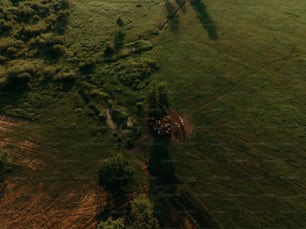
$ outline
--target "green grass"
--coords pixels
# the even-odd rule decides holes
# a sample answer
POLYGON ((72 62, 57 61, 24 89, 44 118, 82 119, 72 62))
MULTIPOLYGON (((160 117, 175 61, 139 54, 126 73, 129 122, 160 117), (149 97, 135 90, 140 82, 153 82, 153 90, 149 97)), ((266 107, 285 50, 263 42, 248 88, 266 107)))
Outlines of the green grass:
POLYGON ((176 162, 177 172, 219 222, 228 228, 241 227, 253 228, 272 227, 302 227, 306 222, 303 216, 306 206, 304 192, 306 184, 304 163, 306 158, 305 130, 304 125, 306 119, 305 106, 305 43, 300 32, 303 26, 302 1, 295 1, 294 6, 290 5, 288 1, 272 1, 266 1, 264 5, 257 1, 251 3, 239 4, 232 1, 204 1, 209 15, 216 26, 218 37, 217 41, 212 40, 191 6, 187 5, 185 14, 181 13, 178 19, 180 23, 177 33, 164 32, 157 42, 158 56, 162 71, 155 75, 155 79, 168 81, 173 92, 174 102, 178 110, 188 116, 193 125, 193 134, 187 142, 176 146, 172 155, 176 162))

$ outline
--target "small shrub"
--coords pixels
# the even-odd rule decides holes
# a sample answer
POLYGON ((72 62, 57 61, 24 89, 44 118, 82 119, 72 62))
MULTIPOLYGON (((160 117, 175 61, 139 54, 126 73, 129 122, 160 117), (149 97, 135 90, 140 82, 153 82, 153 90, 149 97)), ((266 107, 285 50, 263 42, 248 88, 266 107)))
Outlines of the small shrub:
POLYGON ((123 218, 112 219, 112 217, 109 217, 106 221, 102 221, 97 225, 97 229, 124 229, 126 228, 124 224, 123 218))
POLYGON ((128 168, 128 162, 124 159, 122 154, 119 154, 115 156, 104 160, 100 168, 98 176, 99 176, 99 185, 105 188, 105 189, 113 194, 119 193, 123 192, 124 188, 131 182, 132 173, 128 168))
POLYGON ((127 119, 128 121, 128 116, 129 116, 125 108, 120 106, 115 106, 111 111, 111 115, 114 122, 119 126, 124 128, 126 127, 127 119))
POLYGON ((154 217, 153 212, 153 205, 149 199, 145 197, 137 197, 137 198, 130 202, 128 217, 127 228, 130 229, 159 229, 160 227, 157 219, 154 217))

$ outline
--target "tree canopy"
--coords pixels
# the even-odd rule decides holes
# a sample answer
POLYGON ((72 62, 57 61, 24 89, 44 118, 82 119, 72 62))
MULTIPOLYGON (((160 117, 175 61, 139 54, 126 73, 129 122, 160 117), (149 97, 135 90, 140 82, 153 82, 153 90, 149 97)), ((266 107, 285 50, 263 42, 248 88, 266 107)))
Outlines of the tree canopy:
POLYGON ((157 119, 159 119, 166 115, 170 106, 169 93, 167 88, 167 84, 164 82, 160 82, 158 83, 153 83, 152 87, 150 89, 147 97, 148 109, 148 115, 157 119))
POLYGON ((157 219, 154 217, 153 212, 153 205, 151 201, 147 198, 142 196, 136 198, 132 201, 130 203, 130 207, 127 219, 128 219, 127 225, 129 229, 159 229, 160 227, 157 219))
POLYGON ((108 191, 109 191, 114 194, 117 193, 122 192, 124 188, 125 187, 129 184, 131 180, 132 172, 127 168, 128 164, 128 163, 121 153, 115 156, 105 159, 102 163, 99 172, 99 185, 103 187, 108 191))
POLYGON ((97 229, 124 229, 125 227, 124 223, 122 218, 112 219, 114 218, 110 217, 105 221, 102 221, 97 225, 97 229))

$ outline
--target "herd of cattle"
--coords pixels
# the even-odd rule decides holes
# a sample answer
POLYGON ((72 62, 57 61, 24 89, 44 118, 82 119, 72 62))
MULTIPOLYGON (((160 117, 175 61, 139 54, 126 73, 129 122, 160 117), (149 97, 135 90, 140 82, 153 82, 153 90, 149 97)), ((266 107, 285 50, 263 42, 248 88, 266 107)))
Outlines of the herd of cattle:
POLYGON ((156 135, 159 136, 171 136, 173 131, 183 131, 184 129, 184 120, 180 115, 177 120, 168 115, 169 116, 164 116, 164 117, 160 119, 156 119, 155 117, 148 117, 147 119, 150 130, 156 135))

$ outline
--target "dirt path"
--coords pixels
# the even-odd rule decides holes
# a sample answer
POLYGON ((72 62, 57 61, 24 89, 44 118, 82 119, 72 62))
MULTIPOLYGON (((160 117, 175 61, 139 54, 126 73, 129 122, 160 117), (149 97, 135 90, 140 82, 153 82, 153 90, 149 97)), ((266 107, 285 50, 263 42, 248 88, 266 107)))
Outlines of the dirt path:
POLYGON ((107 120, 106 118, 107 123, 111 129, 115 131, 117 129, 117 125, 113 122, 112 117, 110 113, 109 109, 106 110, 106 114, 107 120))

